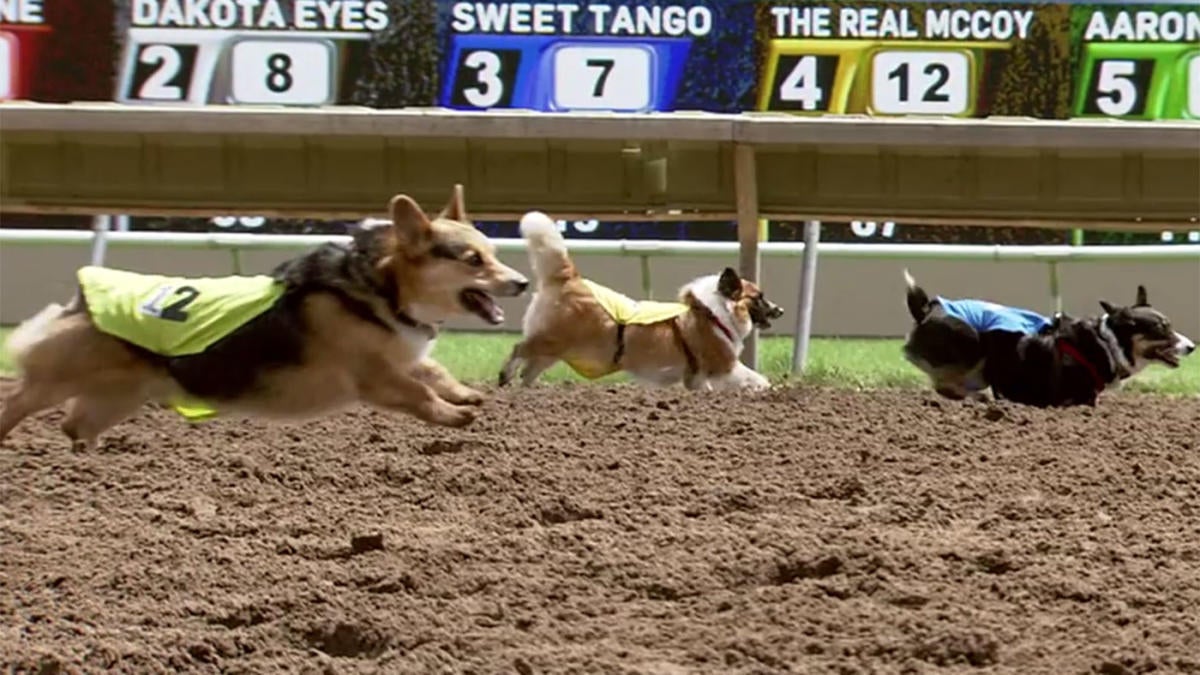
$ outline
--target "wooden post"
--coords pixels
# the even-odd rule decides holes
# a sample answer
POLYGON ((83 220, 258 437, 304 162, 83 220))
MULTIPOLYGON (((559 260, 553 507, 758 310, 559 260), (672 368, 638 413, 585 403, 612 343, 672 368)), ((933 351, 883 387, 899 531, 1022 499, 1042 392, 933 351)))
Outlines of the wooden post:
MULTIPOLYGON (((736 144, 734 150, 734 172, 739 250, 739 276, 758 284, 760 276, 760 259, 758 246, 760 225, 759 220, 755 153, 752 145, 736 144)), ((757 330, 753 330, 745 340, 742 355, 742 362, 751 368, 758 369, 757 330)))

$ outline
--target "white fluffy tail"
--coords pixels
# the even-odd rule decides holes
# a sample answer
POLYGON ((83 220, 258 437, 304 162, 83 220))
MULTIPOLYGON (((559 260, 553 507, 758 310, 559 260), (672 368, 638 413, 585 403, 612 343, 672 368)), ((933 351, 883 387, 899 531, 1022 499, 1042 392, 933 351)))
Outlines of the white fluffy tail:
POLYGON ((21 323, 10 335, 5 345, 5 349, 10 355, 15 363, 20 367, 31 349, 45 338, 52 322, 62 315, 65 306, 52 302, 32 317, 21 323))
POLYGON ((565 281, 575 275, 576 271, 567 250, 566 242, 558 230, 557 224, 547 214, 537 211, 530 211, 522 218, 520 224, 520 232, 528 244, 530 264, 540 284, 565 281))

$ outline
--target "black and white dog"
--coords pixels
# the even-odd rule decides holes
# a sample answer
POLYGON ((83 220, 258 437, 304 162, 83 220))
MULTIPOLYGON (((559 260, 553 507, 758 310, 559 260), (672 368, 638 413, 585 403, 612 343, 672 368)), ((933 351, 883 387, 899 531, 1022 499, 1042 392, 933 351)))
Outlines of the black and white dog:
POLYGON ((1178 368, 1181 357, 1195 351, 1194 341, 1173 330, 1168 318, 1149 304, 1145 287, 1139 285, 1135 304, 1122 308, 1100 300, 1105 314, 1080 320, 1061 313, 1051 319, 1032 311, 974 299, 951 300, 937 296, 931 298, 905 270, 907 308, 916 323, 902 348, 907 359, 928 375, 936 391, 947 398, 986 400, 989 387, 995 397, 1037 406, 1094 405, 1099 394, 1155 362, 1178 368))

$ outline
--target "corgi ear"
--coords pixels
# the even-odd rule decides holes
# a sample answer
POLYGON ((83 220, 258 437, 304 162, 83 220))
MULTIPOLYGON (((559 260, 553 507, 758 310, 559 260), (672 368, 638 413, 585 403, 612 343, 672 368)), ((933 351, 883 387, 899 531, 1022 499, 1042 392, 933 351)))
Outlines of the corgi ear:
POLYGON ((443 218, 460 222, 466 223, 470 222, 465 207, 464 190, 462 184, 455 184, 452 193, 448 202, 439 215, 439 218, 443 218))
POLYGON ((740 277, 732 268, 726 266, 719 278, 718 285, 718 292, 723 296, 731 300, 736 300, 740 297, 742 285, 740 277))
POLYGON ((1118 308, 1104 300, 1100 300, 1099 303, 1106 313, 1111 314, 1115 314, 1118 310, 1118 308))
POLYGON ((1137 288, 1137 293, 1134 307, 1147 307, 1149 306, 1147 290, 1144 285, 1139 285, 1137 288))
POLYGON ((414 200, 406 195, 399 194, 392 198, 389 207, 392 223, 392 228, 396 238, 395 247, 399 249, 410 249, 418 247, 430 239, 432 234, 431 223, 419 206, 414 200))

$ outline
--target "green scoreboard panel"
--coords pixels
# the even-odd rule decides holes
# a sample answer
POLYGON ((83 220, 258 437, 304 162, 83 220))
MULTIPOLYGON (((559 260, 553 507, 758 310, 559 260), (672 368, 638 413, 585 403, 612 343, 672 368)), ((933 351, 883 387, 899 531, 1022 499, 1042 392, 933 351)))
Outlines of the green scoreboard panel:
POLYGON ((1200 119, 1200 11, 1193 5, 1189 9, 1132 7, 1098 8, 1076 12, 1075 21, 1084 23, 1073 112, 1077 117, 1108 117, 1134 119, 1200 119))
POLYGON ((803 115, 864 114, 875 116, 949 116, 953 117, 1024 116, 1045 119, 1098 117, 1132 119, 1200 119, 1200 2, 1189 0, 1170 2, 945 2, 936 0, 837 2, 766 0, 756 6, 756 44, 759 64, 755 108, 803 115))

